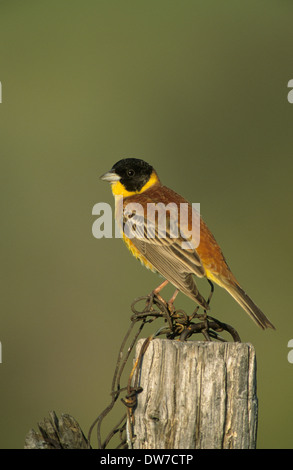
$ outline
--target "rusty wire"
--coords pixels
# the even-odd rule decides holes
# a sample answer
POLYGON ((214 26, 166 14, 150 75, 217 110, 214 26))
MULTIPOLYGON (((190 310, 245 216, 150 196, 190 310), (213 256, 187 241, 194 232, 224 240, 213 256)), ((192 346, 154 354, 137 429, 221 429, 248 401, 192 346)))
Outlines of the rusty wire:
POLYGON ((116 448, 127 448, 132 445, 135 436, 133 435, 134 419, 134 412, 137 402, 137 395, 143 390, 139 385, 139 374, 140 368, 144 354, 150 342, 154 337, 165 334, 168 339, 173 339, 177 337, 181 341, 185 341, 194 334, 202 333, 205 341, 210 341, 215 340, 223 342, 228 341, 219 334, 224 331, 230 334, 234 342, 241 342, 238 332, 233 327, 210 316, 204 310, 204 313, 198 313, 199 307, 190 315, 180 309, 176 309, 163 300, 162 297, 151 294, 150 295, 139 297, 134 300, 131 305, 132 314, 130 325, 122 341, 119 351, 111 386, 111 402, 94 421, 89 429, 88 438, 89 446, 94 428, 96 428, 97 443, 99 449, 105 449, 113 437, 119 432, 120 438, 120 442, 116 448), (127 381, 127 385, 122 388, 120 383, 122 375, 129 358, 145 325, 154 321, 159 318, 164 319, 164 326, 159 329, 145 340, 141 348, 127 381), (117 400, 120 396, 122 392, 126 393, 125 397, 120 399, 127 409, 117 424, 110 432, 102 442, 101 427, 103 421, 113 408, 117 400), (144 306, 142 310, 138 310, 137 304, 144 302, 144 306), (138 329, 134 333, 134 326, 139 323, 138 329), (126 344, 130 339, 130 344, 125 352, 126 344), (200 320, 195 322, 192 320, 200 320), (133 337, 131 341, 131 334, 133 337))

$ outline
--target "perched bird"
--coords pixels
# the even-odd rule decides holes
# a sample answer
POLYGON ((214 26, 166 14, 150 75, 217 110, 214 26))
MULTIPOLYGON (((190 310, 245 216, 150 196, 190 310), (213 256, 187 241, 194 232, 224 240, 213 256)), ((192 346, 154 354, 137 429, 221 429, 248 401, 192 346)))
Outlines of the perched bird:
POLYGON ((213 289, 214 282, 226 290, 261 328, 276 328, 243 290, 229 268, 221 250, 214 237, 203 220, 199 217, 200 231, 200 242, 183 249, 182 242, 191 239, 184 236, 184 232, 191 234, 192 210, 192 205, 177 193, 163 185, 153 167, 141 159, 127 158, 117 162, 110 171, 104 174, 101 179, 111 183, 112 192, 115 198, 115 215, 123 235, 123 239, 133 255, 137 258, 147 267, 161 274, 165 280, 158 288, 152 292, 157 293, 169 282, 175 286, 176 290, 170 302, 173 302, 179 290, 205 309, 209 309, 208 303, 199 292, 192 275, 207 279, 213 289), (144 215, 136 218, 134 227, 140 235, 130 237, 125 228, 125 224, 134 213, 126 211, 127 207, 132 207, 133 203, 140 204, 146 210, 149 203, 157 204, 162 203, 166 206, 170 203, 176 204, 177 208, 186 203, 188 210, 188 218, 184 220, 178 216, 178 221, 174 220, 174 214, 166 211, 167 222, 166 237, 161 239, 158 234, 158 227, 156 226, 152 236, 147 237, 147 211, 145 210, 144 215), (177 236, 171 236, 170 227, 177 224, 180 229, 177 236))

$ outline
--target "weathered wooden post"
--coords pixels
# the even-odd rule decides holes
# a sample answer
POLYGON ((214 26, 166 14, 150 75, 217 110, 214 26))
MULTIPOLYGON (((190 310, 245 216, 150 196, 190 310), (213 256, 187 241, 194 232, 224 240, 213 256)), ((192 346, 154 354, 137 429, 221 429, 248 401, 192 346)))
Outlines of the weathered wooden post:
MULTIPOLYGON (((253 345, 246 343, 229 343, 190 341, 184 342, 161 339, 154 339, 149 345, 144 355, 141 368, 139 385, 144 389, 137 397, 137 406, 134 412, 134 423, 133 432, 136 437, 132 445, 133 449, 250 449, 256 447, 258 403, 256 393, 256 359, 253 345)), ((140 340, 137 345, 136 354, 138 355, 144 340, 140 340)))
POLYGON ((55 412, 51 411, 49 414, 49 418, 45 418, 40 422, 38 424, 39 431, 37 432, 32 429, 26 434, 24 449, 89 449, 90 445, 83 433, 77 421, 71 416, 67 414, 62 414, 60 418, 58 418, 55 412))

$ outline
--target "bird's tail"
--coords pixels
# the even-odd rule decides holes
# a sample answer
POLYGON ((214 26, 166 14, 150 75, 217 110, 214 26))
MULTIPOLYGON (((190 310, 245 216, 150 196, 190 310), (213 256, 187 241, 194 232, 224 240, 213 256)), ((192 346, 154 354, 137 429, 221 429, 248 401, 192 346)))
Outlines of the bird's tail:
POLYGON ((238 303, 255 322, 258 325, 263 329, 270 328, 275 329, 274 325, 270 321, 259 308, 244 291, 237 283, 229 284, 222 285, 238 303))

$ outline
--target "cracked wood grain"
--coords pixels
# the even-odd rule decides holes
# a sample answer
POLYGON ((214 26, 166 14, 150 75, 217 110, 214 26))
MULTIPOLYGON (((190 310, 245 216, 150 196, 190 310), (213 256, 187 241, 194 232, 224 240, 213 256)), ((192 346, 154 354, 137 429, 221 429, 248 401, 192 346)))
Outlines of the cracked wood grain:
POLYGON ((71 416, 67 414, 62 414, 60 418, 58 418, 55 412, 51 411, 49 414, 49 418, 45 418, 40 422, 38 424, 38 432, 32 429, 28 433, 25 439, 24 449, 86 449, 90 448, 89 444, 82 431, 77 421, 71 416))
MULTIPOLYGON (((133 449, 246 449, 255 448, 256 444, 258 406, 256 391, 256 359, 253 345, 246 343, 225 343, 190 341, 183 342, 160 339, 154 339, 150 344, 144 356, 141 369, 140 384, 144 391, 137 396, 137 407, 134 412, 135 422, 134 429, 135 439, 133 445, 133 449)), ((137 345, 137 356, 144 340, 142 338, 137 345)))

